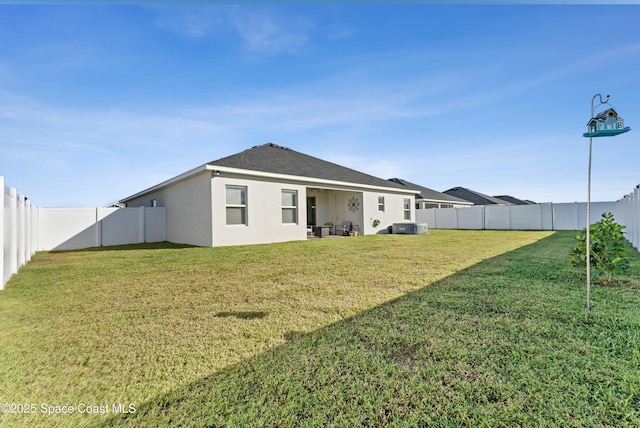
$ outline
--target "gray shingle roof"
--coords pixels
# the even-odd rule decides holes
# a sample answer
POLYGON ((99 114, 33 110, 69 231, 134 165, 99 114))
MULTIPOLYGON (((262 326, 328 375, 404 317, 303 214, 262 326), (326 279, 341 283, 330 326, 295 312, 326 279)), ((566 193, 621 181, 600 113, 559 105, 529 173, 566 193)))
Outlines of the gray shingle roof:
POLYGON ((455 187, 444 192, 444 193, 461 198, 474 203, 474 205, 490 205, 494 204, 503 205, 513 205, 506 201, 489 196, 466 188, 460 187, 455 187))
POLYGON ((499 199, 510 203, 514 205, 524 205, 535 204, 534 202, 526 200, 522 200, 509 195, 502 195, 498 196, 494 196, 494 197, 499 199))
POLYGON ((391 188, 399 188, 406 190, 405 186, 363 173, 326 161, 271 143, 257 146, 239 153, 207 163, 214 166, 234 168, 271 173, 338 181, 391 188))
POLYGON ((388 180, 400 184, 410 189, 415 189, 420 192, 416 195, 416 199, 422 199, 438 201, 449 201, 453 203, 468 203, 469 201, 459 198, 455 196, 444 193, 415 184, 402 179, 397 178, 393 178, 388 180))

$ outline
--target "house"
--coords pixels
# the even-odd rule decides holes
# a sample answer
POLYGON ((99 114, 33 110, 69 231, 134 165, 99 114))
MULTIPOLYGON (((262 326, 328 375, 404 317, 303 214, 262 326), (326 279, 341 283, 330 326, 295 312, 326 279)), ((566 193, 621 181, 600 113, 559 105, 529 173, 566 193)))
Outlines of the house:
POLYGON ((415 221, 414 196, 418 190, 366 174, 277 145, 268 143, 207 163, 120 201, 129 207, 150 206, 166 207, 167 241, 203 246, 220 246, 278 242, 307 239, 308 226, 321 226, 328 222, 338 225, 348 221, 363 234, 383 233, 394 223, 415 221))
POLYGON ((444 193, 412 183, 400 178, 391 178, 390 181, 400 184, 408 188, 418 189, 418 191, 415 195, 415 203, 416 209, 441 208, 467 207, 473 205, 473 203, 455 196, 444 193))
POLYGON ((535 202, 528 200, 522 200, 509 195, 502 195, 500 196, 495 196, 493 197, 499 199, 514 205, 530 205, 535 204, 535 202))
POLYGON ((504 200, 500 199, 465 188, 461 187, 455 187, 445 191, 443 193, 460 198, 473 203, 475 205, 513 205, 513 204, 504 200))

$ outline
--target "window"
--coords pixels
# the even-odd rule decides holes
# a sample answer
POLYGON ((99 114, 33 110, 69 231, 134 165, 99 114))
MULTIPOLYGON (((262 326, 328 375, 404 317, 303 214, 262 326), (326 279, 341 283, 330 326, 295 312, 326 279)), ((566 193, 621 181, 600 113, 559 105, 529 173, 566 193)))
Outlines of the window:
POLYGON ((157 201, 156 199, 152 199, 150 203, 150 207, 157 207, 157 201))
POLYGON ((297 191, 293 190, 282 190, 282 196, 281 194, 282 204, 282 223, 285 224, 298 224, 297 211, 297 191))
POLYGON ((226 186, 226 225, 247 225, 247 198, 246 200, 247 188, 244 186, 226 186))
POLYGON ((383 196, 379 196, 378 199, 378 210, 382 212, 386 211, 385 210, 385 203, 384 198, 383 196))
POLYGON ((407 220, 411 220, 411 200, 407 198, 406 197, 403 201, 404 213, 404 219, 407 220))

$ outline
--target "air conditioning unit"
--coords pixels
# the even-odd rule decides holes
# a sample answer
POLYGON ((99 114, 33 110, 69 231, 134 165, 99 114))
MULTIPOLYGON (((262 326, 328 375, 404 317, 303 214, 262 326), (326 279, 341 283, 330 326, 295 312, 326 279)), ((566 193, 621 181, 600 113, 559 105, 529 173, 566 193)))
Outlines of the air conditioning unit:
POLYGON ((392 234, 410 234, 414 235, 421 234, 428 234, 428 228, 427 223, 394 223, 392 229, 392 234))

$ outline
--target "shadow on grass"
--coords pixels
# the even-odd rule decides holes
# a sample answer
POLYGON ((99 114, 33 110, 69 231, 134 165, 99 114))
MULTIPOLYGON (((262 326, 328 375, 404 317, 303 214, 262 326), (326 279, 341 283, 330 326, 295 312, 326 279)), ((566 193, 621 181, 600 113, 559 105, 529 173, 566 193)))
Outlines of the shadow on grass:
POLYGON ((247 320, 252 319, 261 319, 268 315, 268 312, 262 311, 235 311, 233 312, 220 312, 215 314, 214 316, 223 318, 226 317, 230 317, 247 320))
POLYGON ((133 244, 112 246, 91 247, 89 248, 66 250, 51 250, 52 253, 69 253, 92 252, 121 251, 142 250, 171 249, 177 249, 200 248, 192 245, 174 243, 167 241, 162 242, 133 244))
MULTIPOLYGON (((639 345, 631 346, 640 323, 640 317, 618 312, 610 307, 598 314, 584 314, 580 278, 565 259, 567 239, 554 236, 485 261, 421 289, 311 333, 288 332, 284 344, 136 406, 136 413, 113 416, 99 426, 479 426, 571 426, 630 425, 640 423, 640 410, 633 404, 640 402, 640 381, 635 375, 640 356, 639 345)), ((637 302, 637 295, 626 289, 627 294, 613 294, 607 297, 637 302)), ((243 317, 254 313, 231 312, 217 315, 243 317)))

